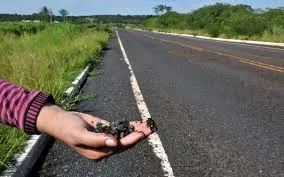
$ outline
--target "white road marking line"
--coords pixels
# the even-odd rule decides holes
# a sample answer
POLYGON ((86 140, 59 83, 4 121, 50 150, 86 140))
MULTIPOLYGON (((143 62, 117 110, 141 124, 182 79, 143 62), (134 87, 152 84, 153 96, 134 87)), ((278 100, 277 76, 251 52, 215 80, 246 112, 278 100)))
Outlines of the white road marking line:
POLYGON ((243 41, 239 42, 235 41, 228 41, 218 40, 202 38, 197 38, 193 36, 188 36, 172 35, 175 36, 180 37, 186 39, 184 38, 196 39, 194 40, 205 41, 210 41, 218 43, 226 43, 224 44, 234 45, 245 46, 253 48, 262 48, 266 49, 277 50, 284 51, 284 49, 282 48, 276 48, 279 46, 273 47, 269 47, 265 46, 262 44, 254 44, 253 46, 253 43, 244 43, 243 41), (262 45, 264 46, 261 46, 262 45))
MULTIPOLYGON (((245 46, 253 48, 262 48, 266 49, 277 50, 284 51, 284 49, 282 48, 273 47, 261 46, 261 44, 256 44, 254 45, 250 44, 240 43, 227 41, 226 41, 217 40, 213 42, 216 42, 228 44, 234 45, 245 46)), ((208 39, 195 38, 195 39, 205 41, 207 40, 208 42, 208 39)), ((188 37, 191 38, 193 37, 188 37)), ((181 35, 180 37, 182 37, 181 35)))
MULTIPOLYGON (((216 38, 209 37, 203 36, 196 36, 188 34, 170 33, 165 32, 151 31, 152 32, 145 30, 141 30, 133 29, 137 31, 142 31, 151 33, 155 33, 169 35, 175 36, 192 37, 197 39, 214 40, 214 41, 227 42, 239 43, 246 44, 250 44, 255 45, 253 44, 259 45, 263 45, 259 47, 265 46, 269 46, 284 47, 284 43, 271 42, 257 41, 244 40, 234 39, 216 38)), ((275 48, 271 47, 274 49, 277 49, 284 50, 280 48, 275 48)))
MULTIPOLYGON (((117 30, 116 29, 116 34, 118 39, 125 63, 127 64, 131 75, 130 80, 133 91, 136 101, 139 111, 143 120, 146 120, 151 117, 146 104, 143 97, 142 93, 140 89, 133 70, 128 58, 125 50, 123 46, 117 30)), ((150 145, 151 145, 156 156, 161 159, 161 162, 162 168, 165 174, 164 175, 168 177, 174 177, 174 174, 166 153, 163 146, 158 134, 154 132, 148 139, 150 145)))

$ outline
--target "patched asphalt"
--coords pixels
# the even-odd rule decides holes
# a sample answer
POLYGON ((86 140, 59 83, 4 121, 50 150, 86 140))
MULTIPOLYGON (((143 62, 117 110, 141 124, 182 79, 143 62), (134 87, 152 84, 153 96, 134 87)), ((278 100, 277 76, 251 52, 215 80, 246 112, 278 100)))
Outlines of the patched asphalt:
MULTIPOLYGON (((168 36, 153 33, 119 30, 119 34, 135 74, 146 103, 152 116, 159 128, 158 132, 174 172, 175 176, 214 176, 239 177, 272 176, 279 177, 284 176, 284 140, 284 119, 284 73, 242 63, 237 60, 203 51, 199 51, 172 43, 163 42, 146 36, 151 36, 192 46, 204 48, 256 60, 265 63, 280 66, 284 65, 284 51, 257 47, 247 47, 233 44, 187 38, 168 36)), ((125 177, 140 176, 164 176, 159 159, 157 158, 146 140, 127 152, 115 155, 99 162, 87 160, 81 157, 57 140, 50 150, 37 176, 121 176, 125 177)), ((129 71, 123 59, 115 34, 110 43, 110 48, 105 53, 100 74, 95 77, 90 77, 83 89, 82 93, 96 93, 97 97, 80 103, 76 108, 80 111, 104 118, 111 121, 123 119, 135 120, 140 118, 136 105, 129 80, 129 71)))

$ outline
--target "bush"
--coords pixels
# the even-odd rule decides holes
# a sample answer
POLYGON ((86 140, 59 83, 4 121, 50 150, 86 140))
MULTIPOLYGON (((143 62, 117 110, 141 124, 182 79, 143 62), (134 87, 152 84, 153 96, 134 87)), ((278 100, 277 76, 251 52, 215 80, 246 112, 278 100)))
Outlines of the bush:
POLYGON ((207 29, 210 36, 213 37, 218 37, 220 34, 220 25, 218 24, 211 24, 207 26, 206 29, 207 29))
POLYGON ((283 28, 279 26, 273 26, 269 28, 269 33, 273 35, 277 35, 275 36, 279 35, 279 36, 284 34, 284 28, 283 28))
POLYGON ((145 27, 148 28, 159 28, 160 27, 159 20, 158 22, 159 18, 157 17, 153 17, 148 19, 147 19, 144 24, 145 27))
POLYGON ((261 16, 245 15, 235 15, 228 20, 230 24, 230 29, 231 29, 230 33, 237 35, 246 35, 252 37, 250 36, 257 35, 261 35, 267 28, 264 18, 260 17, 261 16))
POLYGON ((191 34, 195 37, 199 35, 198 32, 194 32, 191 34))
POLYGON ((282 9, 270 9, 267 11, 263 13, 265 14, 261 15, 265 18, 266 22, 270 25, 268 26, 278 26, 282 28, 284 28, 284 10, 282 9))
POLYGON ((163 15, 158 19, 159 27, 164 28, 172 28, 181 29, 185 29, 187 28, 186 19, 185 21, 185 16, 176 12, 167 12, 167 13, 163 15))

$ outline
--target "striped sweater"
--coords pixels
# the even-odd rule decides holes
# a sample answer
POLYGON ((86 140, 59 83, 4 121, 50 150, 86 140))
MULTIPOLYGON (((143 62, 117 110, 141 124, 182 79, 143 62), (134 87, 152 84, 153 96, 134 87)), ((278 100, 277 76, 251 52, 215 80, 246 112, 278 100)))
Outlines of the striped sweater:
POLYGON ((43 106, 48 100, 53 101, 52 96, 41 92, 33 91, 28 91, 21 87, 12 84, 7 81, 0 79, 0 123, 2 123, 17 127, 22 130, 28 133, 34 134, 38 133, 36 126, 36 122, 38 115, 40 111, 43 106))

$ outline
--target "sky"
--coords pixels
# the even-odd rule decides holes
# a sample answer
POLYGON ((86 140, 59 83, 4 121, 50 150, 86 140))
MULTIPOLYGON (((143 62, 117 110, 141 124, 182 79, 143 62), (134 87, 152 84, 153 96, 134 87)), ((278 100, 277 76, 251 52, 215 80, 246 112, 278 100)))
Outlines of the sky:
POLYGON ((0 13, 4 13, 31 14, 38 11, 42 6, 46 6, 51 9, 54 13, 58 15, 58 10, 62 8, 66 9, 70 14, 75 16, 82 15, 97 15, 108 14, 135 15, 142 15, 153 14, 153 7, 158 4, 166 4, 173 7, 173 10, 180 12, 188 12, 195 9, 199 8, 205 5, 215 4, 217 2, 235 4, 245 4, 250 5, 254 8, 260 8, 264 9, 267 8, 284 7, 284 0, 0 0, 0 13))

